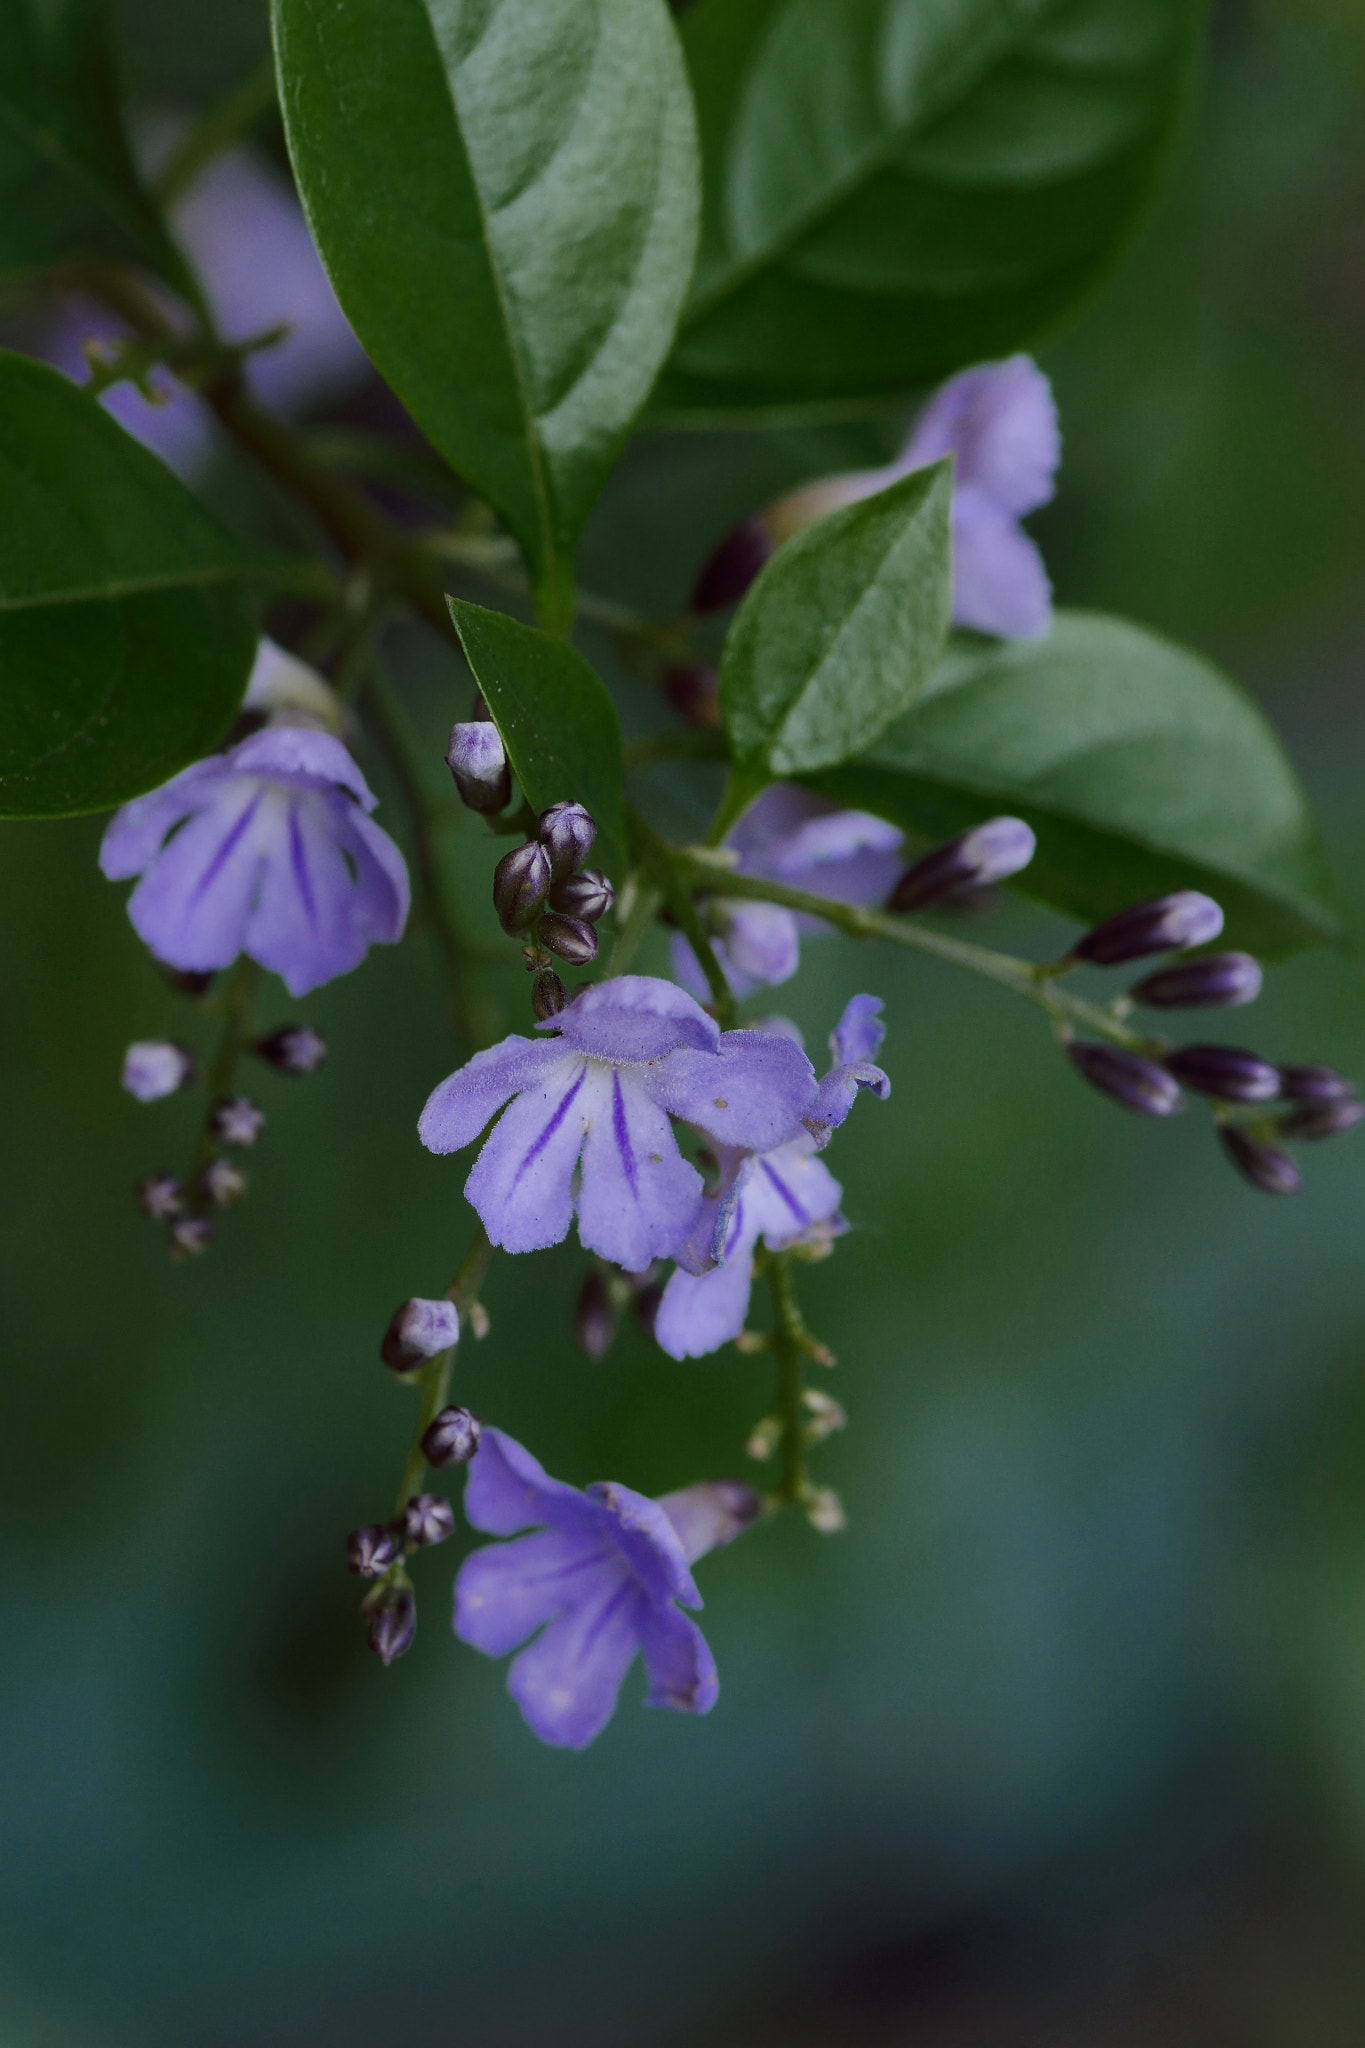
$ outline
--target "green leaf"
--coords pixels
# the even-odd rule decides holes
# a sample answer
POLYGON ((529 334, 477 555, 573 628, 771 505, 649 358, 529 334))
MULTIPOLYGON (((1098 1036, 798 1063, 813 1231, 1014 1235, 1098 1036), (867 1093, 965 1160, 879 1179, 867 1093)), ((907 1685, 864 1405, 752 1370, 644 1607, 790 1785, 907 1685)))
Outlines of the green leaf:
POLYGON ((681 27, 699 115, 706 199, 697 279, 670 367, 655 397, 657 413, 691 420, 828 407, 904 393, 976 360, 1007 353, 1049 327, 1091 288, 1127 238, 1162 170, 1185 102, 1202 23, 1200 0, 696 0, 681 27))
POLYGON ((572 557, 578 534, 668 351, 692 269, 699 202, 695 125, 681 52, 665 0, 286 0, 273 0, 277 55, 290 153, 311 226, 341 303, 372 358, 442 454, 494 506, 527 554, 546 623, 567 622, 572 557))
POLYGON ((497 725, 513 769, 528 801, 539 812, 564 799, 582 802, 596 821, 599 834, 594 859, 619 875, 623 870, 625 837, 622 738, 618 715, 606 688, 585 658, 566 642, 467 601, 450 598, 450 609, 471 669, 497 725))
POLYGON ((865 759, 814 779, 814 786, 843 803, 872 811, 936 840, 997 813, 1019 814, 1037 832, 1038 853, 1017 884, 1025 893, 1090 923, 1130 903, 1180 887, 1201 887, 1224 904, 1229 941, 1273 956, 1341 935, 1335 894, 1306 796, 1272 729, 1236 685, 1204 661, 1135 626, 1099 615, 1059 613, 1047 641, 954 647, 916 706, 865 759))
POLYGON ((102 809, 150 789, 213 747, 230 721, 248 679, 257 640, 245 586, 263 566, 215 524, 181 483, 76 386, 53 369, 22 356, 0 352, 0 816, 54 816, 102 809))
POLYGON ((824 517, 799 533, 776 553, 746 595, 726 637, 720 680, 721 710, 736 765, 726 813, 731 818, 768 780, 836 765, 865 750, 911 705, 939 661, 950 620, 952 464, 945 461, 914 472, 879 493, 824 517))
POLYGON ((0 275, 30 273, 62 261, 110 255, 139 258, 192 299, 198 291, 134 167, 121 126, 111 9, 107 0, 0 0, 0 275))

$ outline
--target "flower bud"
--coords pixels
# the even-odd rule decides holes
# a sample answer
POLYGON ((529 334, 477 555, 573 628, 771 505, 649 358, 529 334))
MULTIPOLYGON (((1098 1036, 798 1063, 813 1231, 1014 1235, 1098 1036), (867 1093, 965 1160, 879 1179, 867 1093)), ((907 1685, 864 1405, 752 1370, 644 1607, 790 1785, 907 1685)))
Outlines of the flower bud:
POLYGON ((713 665, 671 665, 663 675, 663 688, 669 701, 682 717, 697 726, 718 731, 722 723, 719 705, 719 672, 713 665))
POLYGON ((1198 1092, 1227 1101, 1254 1103, 1271 1100, 1280 1093, 1280 1074, 1272 1064, 1254 1053, 1242 1049, 1218 1045, 1193 1045, 1179 1048, 1165 1055, 1163 1063, 1167 1070, 1186 1086, 1198 1092))
POLYGON ((1341 1100, 1303 1104, 1278 1120, 1276 1128, 1281 1135, 1298 1140, 1319 1141, 1340 1135, 1365 1119, 1365 1103, 1353 1098, 1341 1100))
POLYGON ((454 1515, 450 1502, 439 1495, 424 1493, 412 1497, 404 1506, 401 1516, 401 1529, 406 1544, 411 1548, 431 1547, 444 1541, 454 1533, 454 1515))
POLYGON ((213 970, 184 970, 175 968, 163 961, 156 962, 168 984, 179 993, 196 1000, 207 994, 214 982, 215 975, 213 970))
POLYGON ((448 1406, 439 1412, 423 1435, 422 1450, 429 1464, 436 1467, 459 1466, 468 1463, 478 1449, 482 1431, 482 1424, 466 1407, 448 1406))
POLYGON ((383 1361, 395 1372, 408 1372, 456 1345, 459 1339, 459 1313, 455 1303, 447 1299, 410 1298, 394 1313, 381 1343, 380 1354, 383 1361))
POLYGON ((231 1207, 242 1199, 247 1189, 246 1176, 234 1162, 222 1157, 211 1162, 201 1176, 200 1185, 203 1196, 215 1206, 221 1208, 231 1207))
POLYGON ((1148 1059, 1122 1048, 1094 1042, 1071 1042, 1065 1049, 1076 1068, 1092 1085, 1135 1113, 1163 1117, 1176 1113, 1183 1107, 1180 1089, 1168 1074, 1148 1059))
POLYGON ((564 801, 554 805, 540 815, 538 836, 550 859, 553 879, 558 881, 577 870, 587 858, 595 841, 597 830, 595 822, 584 806, 574 801, 564 801))
POLYGON ((538 933, 542 943, 555 954, 573 966, 584 966, 596 958, 598 951, 598 936, 593 926, 581 918, 549 912, 541 920, 538 933))
POLYGON ((1196 891, 1182 891, 1126 908, 1093 928, 1072 948, 1072 957, 1102 966, 1115 965, 1150 954, 1193 947, 1213 941, 1223 930, 1223 911, 1213 899, 1196 891))
POLYGON ((847 1517, 839 1496, 832 1488, 818 1487, 810 1490, 805 1499, 807 1518, 811 1525, 818 1533, 827 1534, 841 1533, 847 1527, 847 1517))
POLYGON ((137 1041, 127 1048, 121 1077, 122 1086, 140 1102, 147 1103, 169 1096, 185 1086, 193 1079, 195 1068, 194 1056, 188 1048, 166 1040, 137 1041))
POLYGON ((897 912, 918 911, 968 890, 989 886, 1021 871, 1032 859, 1036 842, 1032 830, 1020 819, 1002 816, 965 831, 928 854, 902 876, 889 900, 888 908, 897 912))
POLYGON ((588 1359, 595 1362, 604 1356, 616 1333, 618 1318, 608 1287, 600 1271, 594 1267, 586 1275, 578 1296, 573 1315, 574 1341, 588 1359))
POLYGON ((367 1578, 381 1578, 401 1556, 400 1538, 390 1526, 376 1523, 360 1527, 350 1532, 346 1542, 348 1566, 352 1573, 367 1578))
POLYGON ((513 935, 521 933, 533 923, 545 906, 551 882, 551 860, 545 848, 539 842, 528 842, 505 855, 498 863, 494 873, 493 894, 494 907, 505 931, 513 935))
POLYGON ((747 1484, 730 1478, 699 1483, 661 1497, 658 1503, 674 1527, 689 1563, 735 1540, 758 1516, 763 1505, 760 1496, 747 1484))
POLYGON ((1241 1175, 1253 1186, 1265 1193, 1278 1196, 1297 1194, 1303 1189, 1302 1177, 1293 1159, 1280 1148, 1251 1137, 1248 1132, 1234 1124, 1219 1125, 1218 1136, 1225 1153, 1241 1175))
POLYGON ((811 1419, 804 1425, 802 1436, 807 1443, 816 1444, 847 1426, 847 1415, 841 1404, 821 1391, 813 1388, 805 1388, 802 1394, 802 1402, 809 1412, 811 1419))
POLYGON ((168 1233, 173 1255, 179 1258, 196 1257, 206 1252, 211 1244, 215 1234, 214 1227, 210 1219, 194 1216, 183 1216, 172 1222, 168 1233))
POLYGON ((1315 1103, 1343 1101, 1355 1097, 1356 1086, 1347 1078, 1328 1066, 1317 1064, 1291 1064, 1280 1067, 1280 1093, 1285 1099, 1315 1103))
POLYGON ((371 1616, 368 1637, 370 1647, 380 1658, 386 1668, 411 1647, 416 1631, 415 1601, 411 1589, 395 1588, 371 1616))
POLYGON ((652 1337, 664 1292, 663 1285, 655 1280, 636 1290, 632 1302, 633 1312, 640 1326, 647 1335, 652 1337))
POLYGON ((258 1057, 285 1075, 300 1077, 311 1074, 324 1062, 327 1052, 326 1043, 319 1033, 309 1026, 287 1025, 280 1027, 256 1043, 254 1049, 258 1057))
POLYGON ((209 1119, 210 1129, 223 1143, 240 1148, 247 1148, 254 1144, 265 1122, 264 1112, 247 1097, 223 1098, 213 1106, 209 1119))
POLYGON ((532 988, 532 1010, 538 1022, 546 1022, 561 1012, 567 1005, 567 995, 562 980, 552 969, 544 968, 537 972, 532 988))
POLYGON ((457 724, 452 728, 446 759, 460 797, 466 806, 480 813, 492 814, 504 809, 511 799, 511 774, 502 740, 495 723, 485 720, 457 724))
POLYGON ((139 1205, 145 1215, 156 1221, 168 1220, 180 1214, 184 1206, 184 1192, 180 1180, 169 1172, 147 1177, 138 1184, 136 1192, 139 1205))
POLYGON ((604 873, 594 869, 586 869, 557 883, 550 890, 549 903, 553 911, 595 923, 611 909, 615 901, 615 889, 604 873))
POLYGON ((782 1421, 776 1416, 770 1415, 763 1418, 754 1426, 745 1442, 744 1448, 746 1456, 758 1462, 765 1461, 773 1456, 781 1440, 783 1429, 782 1421))
POLYGON ((725 609, 743 596, 774 552, 773 540, 760 518, 751 517, 741 521, 725 535, 704 563, 694 583, 690 607, 697 615, 725 609))
POLYGON ((1241 951, 1205 955, 1158 970, 1134 986, 1128 993, 1132 1002, 1159 1008, 1237 1007, 1253 1002, 1261 992, 1263 977, 1261 966, 1252 956, 1241 951))

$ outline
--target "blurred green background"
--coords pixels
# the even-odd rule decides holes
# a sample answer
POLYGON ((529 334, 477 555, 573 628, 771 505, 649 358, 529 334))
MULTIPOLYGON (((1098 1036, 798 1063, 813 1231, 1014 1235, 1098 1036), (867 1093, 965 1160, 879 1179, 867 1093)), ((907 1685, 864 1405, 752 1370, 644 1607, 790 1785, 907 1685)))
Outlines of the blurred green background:
MULTIPOLYGON (((759 1531, 702 1567, 723 1694, 709 1721, 641 1713, 635 1676, 607 1733, 582 1757, 540 1749, 503 1695, 504 1671, 452 1642, 446 1620, 457 1543, 418 1562, 418 1644, 386 1675, 366 1650, 340 1548, 346 1527, 387 1508, 412 1419, 374 1350, 393 1303, 446 1285, 471 1235, 461 1164, 424 1155, 412 1129, 426 1091, 453 1063, 434 948, 425 936, 295 1007, 333 1047, 315 1080, 258 1082, 269 1117, 247 1201, 204 1263, 170 1270, 129 1184, 186 1153, 194 1105, 135 1106, 116 1085, 130 1037, 208 1031, 160 981, 95 867, 98 821, 0 833, 0 1213, 0 1507, 6 1547, 0 1699, 0 2044, 7 2048, 240 2043, 688 2042, 1357 2044, 1365 2035, 1365 1191, 1358 1140, 1316 1150, 1301 1201, 1266 1202, 1227 1171, 1200 1116, 1149 1129, 1079 1087, 1031 1013, 929 964, 817 942, 783 1001, 818 1045, 855 988, 887 997, 892 1102, 862 1102, 832 1156, 856 1230, 803 1288, 851 1424, 819 1457, 850 1510, 846 1536, 822 1540, 794 1520, 759 1531)), ((1197 119, 1166 197, 1106 293, 1043 355, 1066 433, 1060 496, 1035 525, 1062 601, 1125 611, 1222 659, 1268 706, 1317 800, 1357 931, 1365 903, 1365 25, 1352 5, 1221 6, 1197 119)), ((491 1336, 460 1359, 457 1392, 576 1482, 612 1475, 651 1492, 743 1466, 740 1444, 770 1395, 763 1357, 674 1365, 630 1329, 596 1367, 571 1349, 567 1317, 585 1260, 576 1246, 490 1276, 491 1336)), ((667 611, 726 522, 784 482, 893 444, 885 429, 647 442, 634 449, 588 537, 586 581, 667 611)), ((149 104, 201 103, 250 66, 265 44, 257 0, 127 0, 133 85, 149 104)), ((1365 1075, 1362 961, 1333 955, 1283 967, 1239 1031, 1272 1056, 1328 1059, 1365 1075)), ((411 640, 392 650, 433 755, 468 691, 443 652, 411 640)), ((1041 949, 1057 936, 1042 917, 1007 908, 981 935, 1041 949)), ((471 819, 450 850, 478 899, 495 850, 471 819)))

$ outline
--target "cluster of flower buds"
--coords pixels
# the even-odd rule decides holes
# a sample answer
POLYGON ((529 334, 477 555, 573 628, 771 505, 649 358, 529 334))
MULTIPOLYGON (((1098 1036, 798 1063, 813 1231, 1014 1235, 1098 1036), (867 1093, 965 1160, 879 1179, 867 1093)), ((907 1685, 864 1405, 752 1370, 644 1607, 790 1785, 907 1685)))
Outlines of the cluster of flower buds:
MULTIPOLYGON (((1329 1067, 1311 1064, 1277 1065, 1252 1050, 1215 1043, 1197 1043, 1171 1048, 1157 1043, 1142 1051, 1107 1043, 1069 1040, 1065 1048, 1074 1066, 1092 1085, 1135 1113, 1166 1118, 1183 1109, 1186 1089, 1214 1102, 1218 1136, 1225 1155, 1251 1185, 1271 1195, 1299 1193, 1303 1177, 1281 1140, 1319 1140, 1341 1134, 1365 1118, 1354 1084, 1329 1067)), ((1162 952, 1179 951, 1209 943, 1221 934, 1224 914, 1215 900, 1188 890, 1129 907, 1090 930, 1060 965, 1064 968, 1078 961, 1108 968, 1162 952)), ((1139 1005, 1158 1009, 1238 1007, 1254 1001, 1262 986, 1261 965, 1246 952, 1208 953, 1165 966, 1136 983, 1114 1008, 1121 1015, 1139 1005)))
POLYGON ((888 899, 886 908, 897 913, 920 912, 933 907, 949 907, 1022 871, 1032 859, 1036 844, 1034 831, 1021 819, 1002 815, 964 831, 927 854, 903 873, 888 899))
MULTIPOLYGON (((235 1205, 246 1193, 247 1179, 238 1162, 212 1150, 217 1145, 241 1150, 253 1144, 265 1122, 263 1112, 245 1096, 219 1099, 210 1109, 205 1126, 205 1150, 211 1153, 187 1186, 177 1175, 164 1171, 146 1177, 135 1189, 139 1206, 150 1219, 164 1225, 172 1255, 178 1259, 198 1256, 208 1249, 215 1234, 210 1212, 235 1205)), ((190 1086, 196 1078, 196 1062, 191 1050, 170 1040, 139 1041, 128 1048, 122 1074, 122 1084, 140 1103, 154 1102, 190 1086)))
POLYGON ((596 824, 582 804, 565 800, 551 807, 540 816, 536 837, 503 856, 494 872, 493 903, 505 931, 524 940, 523 957, 528 970, 536 975, 531 998, 537 1020, 544 1021, 563 1010, 568 997, 553 962, 556 958, 573 966, 586 966, 598 953, 597 921, 612 907, 616 893, 604 873, 584 866, 596 837, 596 824))

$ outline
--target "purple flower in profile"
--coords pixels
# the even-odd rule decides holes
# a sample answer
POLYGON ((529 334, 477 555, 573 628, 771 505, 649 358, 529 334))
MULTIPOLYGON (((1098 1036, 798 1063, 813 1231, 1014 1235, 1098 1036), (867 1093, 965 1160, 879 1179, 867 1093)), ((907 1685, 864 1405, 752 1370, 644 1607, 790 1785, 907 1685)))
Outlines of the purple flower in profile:
POLYGON ((402 934, 409 906, 408 872, 396 844, 367 816, 377 802, 355 762, 338 738, 320 731, 278 726, 259 731, 228 752, 205 759, 117 812, 104 834, 99 863, 110 880, 142 876, 127 906, 134 926, 156 957, 184 971, 222 968, 243 952, 280 976, 295 997, 359 965, 371 943, 394 943, 402 934))
MULTIPOLYGON (((766 788, 736 823, 726 840, 744 873, 781 882, 846 903, 867 904, 883 902, 902 870, 901 829, 868 813, 845 810, 793 784, 775 783, 766 788)), ((734 993, 741 998, 760 985, 778 986, 797 972, 801 934, 828 930, 819 920, 770 904, 715 899, 704 909, 716 953, 734 993)), ((675 974, 694 993, 705 998, 708 986, 687 940, 675 934, 672 951, 675 974)))
POLYGON ((852 998, 831 1040, 833 1063, 803 1133, 779 1147, 748 1153, 732 1148, 721 1153, 719 1187, 706 1200, 663 1293, 653 1329, 661 1348, 677 1359, 708 1354, 741 1333, 747 1314, 756 1248, 761 1238, 774 1251, 826 1241, 848 1228, 838 1210, 842 1190, 816 1153, 846 1116, 859 1089, 867 1086, 883 1100, 890 1093, 890 1081, 871 1061, 884 1036, 880 999, 864 995, 852 998))
POLYGON ((609 1481, 581 1490, 548 1476, 533 1455, 499 1430, 487 1427, 469 1467, 464 1510, 475 1528, 517 1541, 482 1547, 465 1560, 456 1580, 454 1626, 458 1637, 491 1656, 504 1656, 541 1631, 511 1665, 507 1686, 533 1731, 545 1742, 582 1750, 610 1720, 624 1676, 638 1653, 643 1653, 649 1683, 647 1704, 693 1713, 709 1712, 719 1690, 714 1661, 698 1626, 678 1609, 703 1606, 689 1566, 708 1550, 733 1538, 758 1510, 751 1490, 731 1483, 694 1487, 656 1501, 609 1481))
POLYGON ((804 1118, 819 1114, 820 1098, 813 1069, 798 1045, 763 1032, 724 1033, 692 997, 665 980, 625 975, 590 987, 539 1028, 548 1035, 536 1041, 513 1035, 477 1056, 433 1090, 418 1125, 427 1149, 446 1154, 473 1142, 496 1113, 511 1102, 480 1152, 464 1188, 495 1244, 515 1253, 540 1249, 563 1240, 576 1210, 581 1243, 629 1271, 641 1271, 685 1240, 701 1207, 702 1178, 679 1152, 670 1116, 703 1130, 719 1145, 768 1148, 799 1132, 804 1118))

